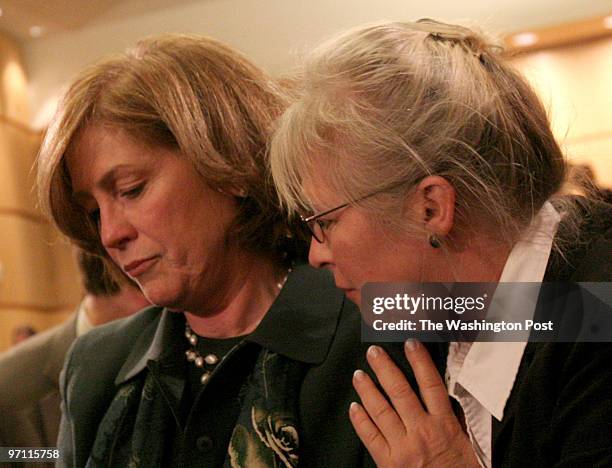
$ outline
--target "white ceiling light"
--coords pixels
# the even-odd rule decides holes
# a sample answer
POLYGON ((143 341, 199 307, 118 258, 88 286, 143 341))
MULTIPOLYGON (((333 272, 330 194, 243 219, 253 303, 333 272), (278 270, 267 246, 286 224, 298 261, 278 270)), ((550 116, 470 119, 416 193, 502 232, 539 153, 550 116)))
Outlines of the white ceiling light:
POLYGON ((30 26, 29 32, 30 36, 36 38, 41 36, 43 32, 43 28, 39 26, 32 26, 31 28, 30 26))
POLYGON ((538 37, 535 33, 529 32, 525 32, 517 34, 512 37, 512 42, 515 46, 520 47, 525 47, 530 46, 538 42, 538 37))

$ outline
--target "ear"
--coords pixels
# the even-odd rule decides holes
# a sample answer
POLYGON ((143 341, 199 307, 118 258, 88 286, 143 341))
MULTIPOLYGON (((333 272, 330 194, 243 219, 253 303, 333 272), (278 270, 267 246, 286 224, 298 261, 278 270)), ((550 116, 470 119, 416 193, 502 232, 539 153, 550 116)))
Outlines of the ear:
POLYGON ((438 176, 427 176, 417 185, 413 200, 417 211, 417 220, 423 223, 423 227, 429 232, 440 236, 444 236, 448 235, 453 227, 454 223, 456 192, 454 188, 445 178, 438 176))

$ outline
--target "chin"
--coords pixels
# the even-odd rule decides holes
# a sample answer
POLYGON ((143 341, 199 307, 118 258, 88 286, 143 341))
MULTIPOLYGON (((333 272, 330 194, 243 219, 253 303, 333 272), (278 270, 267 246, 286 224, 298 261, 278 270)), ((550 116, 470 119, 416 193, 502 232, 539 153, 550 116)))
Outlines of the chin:
POLYGON ((345 291, 345 295, 348 299, 359 307, 361 307, 361 296, 360 289, 350 289, 345 291))
POLYGON ((152 284, 141 285, 143 293, 149 302, 158 306, 174 310, 183 310, 181 306, 180 295, 176 290, 170 289, 169 290, 168 285, 163 286, 152 284))

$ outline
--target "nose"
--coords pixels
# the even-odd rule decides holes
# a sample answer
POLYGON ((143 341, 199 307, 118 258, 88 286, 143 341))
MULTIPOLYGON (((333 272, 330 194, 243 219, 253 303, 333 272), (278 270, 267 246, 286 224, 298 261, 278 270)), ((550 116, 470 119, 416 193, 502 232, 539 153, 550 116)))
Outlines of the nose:
POLYGON ((322 244, 313 238, 310 243, 309 256, 309 261, 310 265, 316 268, 331 268, 333 262, 333 258, 331 249, 329 245, 329 242, 325 241, 322 244))
POLYGON ((121 250, 126 247, 127 243, 137 237, 137 232, 133 225, 125 214, 122 209, 116 209, 110 205, 105 207, 100 207, 100 237, 102 243, 106 250, 117 249, 121 250))

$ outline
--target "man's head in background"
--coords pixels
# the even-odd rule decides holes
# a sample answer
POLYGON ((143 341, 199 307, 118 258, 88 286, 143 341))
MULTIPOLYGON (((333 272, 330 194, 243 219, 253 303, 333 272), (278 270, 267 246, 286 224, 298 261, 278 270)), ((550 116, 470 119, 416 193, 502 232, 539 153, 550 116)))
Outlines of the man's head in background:
POLYGON ((32 326, 28 325, 22 325, 14 328, 11 341, 13 346, 18 344, 36 334, 36 330, 32 326))
POLYGON ((95 326, 134 314, 149 304, 136 286, 123 279, 114 280, 100 258, 79 252, 75 252, 85 294, 77 310, 69 319, 54 327, 39 333, 5 353, 0 353, 0 421, 11 421, 7 424, 0 424, 0 446, 31 447, 56 447, 60 417, 59 375, 67 352, 76 337, 85 333, 95 326))
POLYGON ((150 305, 137 286, 127 279, 115 279, 103 260, 97 256, 78 250, 76 255, 81 277, 82 284, 86 294, 83 300, 82 305, 86 313, 88 321, 94 326, 131 315, 135 312, 150 305))

